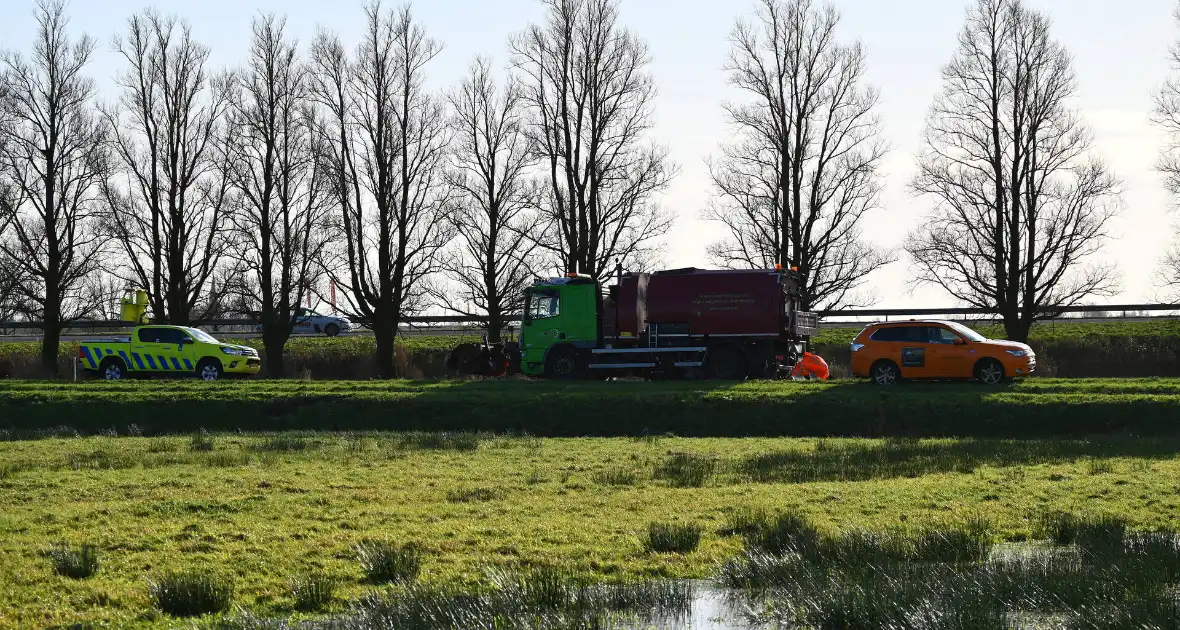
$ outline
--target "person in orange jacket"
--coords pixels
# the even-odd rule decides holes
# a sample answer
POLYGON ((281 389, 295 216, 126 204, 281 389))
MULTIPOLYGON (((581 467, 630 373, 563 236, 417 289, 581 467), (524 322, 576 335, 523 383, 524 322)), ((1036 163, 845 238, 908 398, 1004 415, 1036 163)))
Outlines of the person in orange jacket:
POLYGON ((829 368, 826 362, 819 356, 806 351, 803 356, 798 362, 791 373, 791 378, 797 380, 810 379, 827 380, 830 376, 829 368))

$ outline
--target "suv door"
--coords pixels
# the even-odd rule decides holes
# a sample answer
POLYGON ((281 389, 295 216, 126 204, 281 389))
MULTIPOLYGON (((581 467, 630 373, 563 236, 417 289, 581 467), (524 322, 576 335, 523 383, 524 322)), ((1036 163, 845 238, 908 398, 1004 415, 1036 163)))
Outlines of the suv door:
POLYGON ((932 378, 969 378, 972 374, 972 367, 970 359, 970 350, 965 340, 957 333, 947 327, 936 325, 929 325, 927 331, 930 344, 927 354, 927 358, 932 378))
POLYGON ((891 360, 899 366, 902 378, 927 378, 929 373, 927 356, 928 336, 924 326, 917 325, 879 327, 869 338, 878 348, 874 355, 891 360))

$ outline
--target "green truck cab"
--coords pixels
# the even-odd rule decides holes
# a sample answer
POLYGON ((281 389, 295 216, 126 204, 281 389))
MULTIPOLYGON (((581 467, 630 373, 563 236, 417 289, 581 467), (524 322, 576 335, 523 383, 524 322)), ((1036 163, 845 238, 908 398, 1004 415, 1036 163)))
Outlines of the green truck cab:
POLYGON ((127 322, 138 324, 129 336, 87 340, 80 342, 78 358, 83 369, 106 380, 120 380, 129 376, 194 376, 206 381, 215 381, 227 376, 250 376, 260 372, 261 362, 258 351, 246 346, 223 343, 202 330, 189 327, 159 324, 145 324, 148 303, 146 291, 128 291, 122 301, 122 319, 127 322))
POLYGON ((556 278, 529 288, 526 293, 526 302, 521 334, 521 371, 525 374, 537 376, 545 374, 567 374, 577 371, 579 358, 577 349, 595 348, 601 332, 599 328, 601 304, 599 284, 588 276, 572 275, 565 278, 556 278))

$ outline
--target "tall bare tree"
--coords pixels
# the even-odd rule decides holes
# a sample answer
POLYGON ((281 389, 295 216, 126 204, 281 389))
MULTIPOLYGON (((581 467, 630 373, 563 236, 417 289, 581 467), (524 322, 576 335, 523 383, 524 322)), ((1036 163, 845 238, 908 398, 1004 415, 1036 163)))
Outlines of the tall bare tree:
POLYGON ((1105 241, 1108 222, 1119 208, 1119 183, 1091 153, 1092 135, 1069 104, 1077 89, 1069 53, 1050 36, 1050 19, 1017 0, 978 0, 969 12, 954 58, 943 70, 943 90, 932 105, 913 189, 936 203, 922 227, 911 234, 905 247, 916 261, 916 281, 936 285, 967 304, 990 310, 1002 317, 1008 338, 1024 341, 1034 320, 1053 316, 1088 297, 1111 294, 1117 280, 1113 266, 1087 263, 1105 241))
POLYGON ((104 112, 119 170, 103 187, 109 210, 107 227, 123 251, 119 272, 124 281, 143 287, 148 293, 155 318, 182 325, 202 317, 202 309, 219 302, 221 288, 212 283, 226 246, 228 179, 225 175, 227 154, 222 147, 229 78, 211 75, 206 67, 210 50, 193 39, 189 24, 149 9, 129 18, 125 35, 114 39, 114 47, 128 65, 117 79, 122 92, 116 104, 104 112))
POLYGON ((1 266, 7 269, 12 297, 29 318, 43 321, 42 370, 46 377, 57 377, 59 342, 63 326, 88 308, 81 292, 86 278, 97 270, 102 241, 96 230, 96 199, 106 166, 103 127, 95 113, 95 82, 84 74, 96 44, 88 36, 70 39, 64 5, 60 0, 42 0, 35 11, 38 27, 33 49, 27 57, 14 51, 0 54, 0 70, 8 87, 8 115, 12 120, 2 129, 4 150, 0 157, 0 197, 0 225, 8 228, 0 242, 1 266))
POLYGON ((892 254, 876 249, 861 239, 860 221, 865 214, 879 207, 881 187, 880 166, 886 150, 877 116, 878 91, 865 85, 866 55, 860 43, 844 44, 836 38, 840 16, 830 4, 818 6, 810 0, 759 0, 753 20, 739 19, 732 32, 728 71, 731 83, 748 97, 724 108, 737 137, 721 147, 721 155, 709 164, 715 195, 704 217, 724 224, 730 236, 710 246, 711 257, 721 265, 746 268, 797 267, 806 279, 806 307, 834 308, 861 304, 868 297, 855 292, 869 273, 892 260, 892 254))
POLYGON ((536 165, 526 132, 524 104, 519 86, 511 82, 502 88, 496 86, 487 59, 479 58, 471 65, 468 75, 449 96, 453 114, 454 138, 447 181, 454 191, 454 210, 450 218, 458 241, 444 259, 445 275, 460 289, 457 295, 441 294, 439 299, 449 310, 485 319, 490 342, 498 342, 508 315, 523 307, 523 288, 531 278, 537 244, 535 229, 538 219, 535 212, 540 191, 529 171, 536 165))
POLYGON ((665 149, 648 142, 656 86, 647 70, 651 60, 647 44, 620 23, 618 0, 542 0, 548 12, 544 23, 532 25, 510 41, 515 66, 522 74, 523 97, 531 111, 530 132, 549 179, 543 207, 552 228, 542 245, 558 257, 564 270, 599 277, 610 274, 614 261, 638 265, 652 254, 658 239, 670 229, 672 217, 656 205, 654 198, 666 188, 676 171, 665 149))
POLYGON ((308 88, 308 69, 299 62, 296 42, 286 36, 285 21, 272 15, 255 18, 248 66, 236 76, 229 113, 229 179, 235 195, 230 218, 235 247, 231 249, 237 283, 230 288, 248 310, 259 312, 267 361, 267 376, 283 377, 283 351, 296 323, 297 309, 310 289, 309 282, 321 263, 328 240, 327 217, 327 181, 313 143, 316 122, 308 88))
MULTIPOLYGON (((1174 199, 1180 199, 1180 43, 1175 43, 1169 50, 1169 59, 1171 67, 1171 75, 1155 94, 1155 107, 1152 119, 1153 123, 1165 133, 1165 142, 1157 166, 1164 179, 1165 188, 1174 199)), ((1162 260, 1156 274, 1158 282, 1171 297, 1180 297, 1180 237, 1162 260)), ((1175 21, 1180 23, 1180 2, 1174 10, 1175 21)))
POLYGON ((452 239, 446 215, 450 201, 443 178, 449 135, 444 102, 424 88, 425 68, 441 48, 414 19, 408 6, 386 11, 377 1, 365 7, 366 22, 362 40, 351 60, 337 37, 320 33, 313 45, 313 94, 325 113, 320 129, 340 231, 340 264, 330 269, 337 285, 343 289, 354 318, 373 329, 377 350, 377 366, 380 377, 395 377, 394 344, 402 317, 426 306, 427 276, 439 270, 439 251, 452 239))

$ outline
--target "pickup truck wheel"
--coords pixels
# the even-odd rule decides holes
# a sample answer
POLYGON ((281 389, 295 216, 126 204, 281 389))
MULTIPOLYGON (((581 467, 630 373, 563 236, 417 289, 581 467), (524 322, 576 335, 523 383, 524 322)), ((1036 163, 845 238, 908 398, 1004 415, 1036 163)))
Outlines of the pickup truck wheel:
POLYGON ((109 357, 104 360, 100 366, 100 373, 103 379, 110 381, 121 380, 126 377, 126 369, 123 363, 120 359, 113 357, 109 357))
POLYGON ((198 364, 197 369, 197 375, 201 380, 209 382, 220 380, 223 372, 222 367, 219 361, 212 359, 205 359, 198 364))
POLYGON ((329 337, 335 337, 340 334, 340 329, 338 325, 334 324, 328 324, 324 329, 324 333, 329 337))

